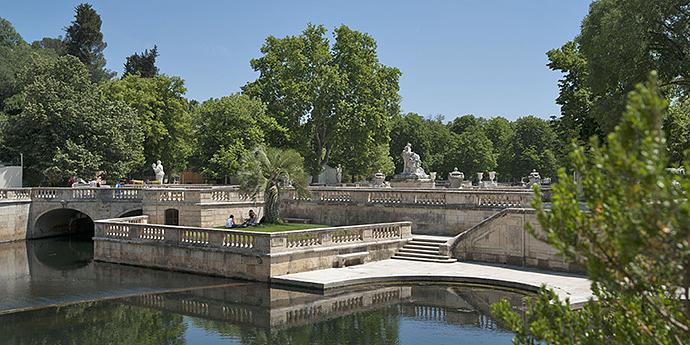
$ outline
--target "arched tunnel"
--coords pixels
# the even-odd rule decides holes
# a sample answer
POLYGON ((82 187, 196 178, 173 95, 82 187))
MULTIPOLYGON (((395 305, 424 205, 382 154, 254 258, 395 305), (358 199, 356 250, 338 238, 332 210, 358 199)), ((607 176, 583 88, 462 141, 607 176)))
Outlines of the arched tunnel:
POLYGON ((46 237, 66 235, 73 235, 77 234, 92 237, 94 234, 94 221, 86 214, 74 209, 64 208, 47 211, 36 220, 33 230, 34 237, 46 237))

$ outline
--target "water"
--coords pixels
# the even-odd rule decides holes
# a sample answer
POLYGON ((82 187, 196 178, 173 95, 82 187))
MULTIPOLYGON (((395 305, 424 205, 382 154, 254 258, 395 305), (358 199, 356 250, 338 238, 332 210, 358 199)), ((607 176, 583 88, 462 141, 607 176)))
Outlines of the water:
POLYGON ((0 259, 10 265, 3 265, 0 274, 0 344, 338 344, 511 344, 512 334, 502 329, 489 315, 489 305, 507 297, 516 306, 522 305, 523 294, 480 287, 449 285, 370 286, 365 289, 340 291, 325 296, 303 292, 272 288, 265 284, 192 275, 96 262, 92 261, 90 242, 82 239, 64 238, 0 245, 0 259))

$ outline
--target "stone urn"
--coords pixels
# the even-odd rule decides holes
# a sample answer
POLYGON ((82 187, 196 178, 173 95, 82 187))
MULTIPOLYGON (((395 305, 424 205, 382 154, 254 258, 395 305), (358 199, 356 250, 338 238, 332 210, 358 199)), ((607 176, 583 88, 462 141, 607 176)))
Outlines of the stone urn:
POLYGON ((541 179, 540 174, 535 170, 537 169, 533 169, 533 170, 529 175, 528 180, 529 178, 529 186, 527 187, 530 187, 535 184, 539 184, 538 185, 541 183, 541 179))
POLYGON ((372 183, 372 187, 380 188, 388 186, 385 180, 386 175, 381 172, 378 172, 374 174, 374 177, 372 183))
POLYGON ((464 179, 464 173, 459 171, 458 170, 456 166, 453 171, 448 174, 449 186, 449 188, 453 188, 454 189, 458 188, 462 188, 462 184, 464 179))
POLYGON ((479 172, 477 173, 478 183, 478 187, 483 187, 483 172, 479 172))
POLYGON ((487 174, 489 174, 489 186, 491 187, 495 187, 497 186, 497 182, 495 180, 496 176, 496 172, 495 171, 491 171, 487 174))

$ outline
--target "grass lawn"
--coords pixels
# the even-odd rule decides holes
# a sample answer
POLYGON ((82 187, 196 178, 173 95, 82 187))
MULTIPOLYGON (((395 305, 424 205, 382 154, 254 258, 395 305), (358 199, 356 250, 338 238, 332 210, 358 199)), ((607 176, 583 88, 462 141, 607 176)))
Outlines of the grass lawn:
MULTIPOLYGON (((331 227, 331 226, 319 224, 306 224, 286 223, 281 224, 262 224, 257 226, 244 228, 232 228, 231 230, 253 231, 262 232, 272 232, 291 231, 311 229, 318 228, 331 227)), ((225 226, 218 226, 214 228, 225 229, 225 226)))

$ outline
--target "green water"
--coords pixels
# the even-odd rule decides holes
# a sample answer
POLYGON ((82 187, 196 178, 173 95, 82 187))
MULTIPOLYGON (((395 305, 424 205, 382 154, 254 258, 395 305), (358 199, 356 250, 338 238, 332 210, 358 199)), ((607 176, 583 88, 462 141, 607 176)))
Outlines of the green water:
POLYGON ((0 258, 9 265, 3 265, 0 277, 0 344, 334 344, 511 344, 512 334, 502 329, 489 315, 489 306, 504 297, 519 308, 523 297, 520 293, 479 287, 411 285, 407 286, 370 286, 365 289, 341 291, 324 296, 309 293, 272 288, 265 284, 207 277, 96 262, 91 261, 90 241, 81 239, 61 238, 0 246, 0 258))

